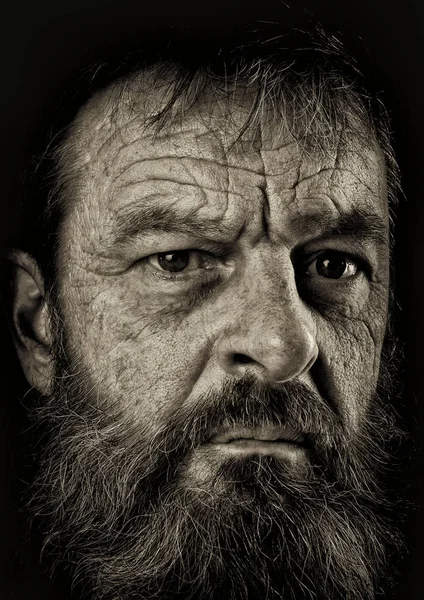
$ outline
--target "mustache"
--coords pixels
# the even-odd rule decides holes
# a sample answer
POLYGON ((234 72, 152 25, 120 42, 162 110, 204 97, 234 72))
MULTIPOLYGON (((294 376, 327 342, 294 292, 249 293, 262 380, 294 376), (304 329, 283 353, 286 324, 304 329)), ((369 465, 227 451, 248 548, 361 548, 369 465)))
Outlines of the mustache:
POLYGON ((336 407, 301 381, 295 380, 272 386, 247 377, 226 382, 220 390, 208 392, 174 411, 165 426, 150 439, 147 460, 143 463, 145 483, 150 481, 153 488, 173 481, 177 481, 187 459, 200 446, 209 443, 216 434, 230 428, 259 428, 268 426, 292 430, 303 435, 307 446, 310 475, 318 483, 323 479, 340 490, 349 489, 352 481, 356 481, 354 492, 370 498, 379 493, 380 478, 375 476, 377 464, 381 474, 391 470, 389 457, 403 435, 395 424, 395 415, 382 402, 378 390, 369 401, 367 413, 361 420, 361 425, 355 432, 351 430, 336 407))
POLYGON ((198 446, 206 444, 216 435, 234 427, 251 429, 269 427, 293 430, 305 437, 309 446, 322 450, 337 447, 340 451, 340 444, 347 437, 341 416, 335 408, 311 388, 302 382, 295 380, 276 385, 271 385, 260 382, 253 378, 246 377, 238 380, 227 381, 220 390, 210 391, 198 397, 194 403, 188 403, 174 411, 164 428, 159 432, 158 437, 162 439, 159 448, 162 452, 169 453, 187 454, 198 446))
MULTIPOLYGON (((105 455, 115 455, 137 488, 152 489, 158 497, 159 489, 178 480, 189 457, 201 446, 209 443, 213 437, 230 429, 271 427, 294 431, 304 439, 308 454, 308 464, 315 474, 316 479, 324 478, 343 489, 353 479, 362 481, 369 492, 380 485, 374 474, 377 463, 382 473, 388 463, 388 458, 402 436, 395 424, 395 416, 385 400, 389 380, 382 379, 381 384, 368 400, 366 414, 361 414, 360 425, 352 431, 333 399, 326 399, 311 387, 297 379, 282 383, 269 384, 248 376, 238 379, 227 379, 220 387, 188 399, 173 410, 154 427, 128 418, 123 407, 112 401, 107 408, 99 406, 90 379, 81 371, 74 373, 70 364, 62 372, 67 374, 67 378, 57 377, 55 391, 50 398, 52 404, 44 402, 38 417, 38 424, 47 426, 47 438, 63 439, 64 419, 59 417, 67 405, 72 406, 72 410, 66 410, 66 424, 69 440, 73 440, 74 446, 68 445, 66 451, 76 456, 80 450, 85 457, 86 446, 92 447, 91 458, 96 447, 105 455), (81 423, 92 423, 91 427, 81 427, 81 423)), ((359 494, 359 483, 355 491, 359 494)))

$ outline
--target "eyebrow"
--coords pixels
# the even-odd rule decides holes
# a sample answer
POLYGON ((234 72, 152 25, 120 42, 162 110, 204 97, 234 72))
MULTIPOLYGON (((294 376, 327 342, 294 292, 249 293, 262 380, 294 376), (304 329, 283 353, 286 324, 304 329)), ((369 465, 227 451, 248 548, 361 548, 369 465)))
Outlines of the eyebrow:
POLYGON ((197 209, 191 213, 183 213, 176 211, 171 207, 151 206, 146 207, 124 212, 118 215, 115 228, 115 243, 119 245, 136 236, 143 232, 151 231, 173 232, 191 234, 222 234, 224 230, 221 219, 204 221, 196 216, 197 209))
POLYGON ((336 219, 324 213, 318 214, 317 213, 300 215, 295 218, 292 223, 294 230, 307 235, 319 231, 319 238, 339 236, 352 237, 365 242, 372 242, 378 245, 388 244, 389 234, 388 226, 381 217, 375 212, 357 208, 353 208, 348 211, 339 215, 336 219))
MULTIPOLYGON (((225 234, 225 229, 220 219, 210 220, 199 219, 196 214, 197 210, 191 213, 185 214, 175 211, 172 207, 147 206, 142 208, 124 212, 118 215, 115 228, 114 243, 118 245, 122 245, 144 232, 160 231, 170 233, 174 232, 190 235, 203 235, 212 236, 225 234)), ((314 213, 299 215, 290 221, 290 228, 298 235, 323 238, 338 236, 353 237, 364 242, 369 242, 381 245, 388 243, 388 226, 381 217, 375 212, 357 208, 353 208, 335 218, 327 213, 314 213)))

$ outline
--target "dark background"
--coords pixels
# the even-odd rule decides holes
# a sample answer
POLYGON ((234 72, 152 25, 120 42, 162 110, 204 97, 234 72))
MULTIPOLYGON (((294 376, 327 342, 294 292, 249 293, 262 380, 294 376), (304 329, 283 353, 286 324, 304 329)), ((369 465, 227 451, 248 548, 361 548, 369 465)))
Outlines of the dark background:
MULTIPOLYGON (((424 207, 422 202, 424 159, 421 143, 424 133, 422 101, 424 2, 405 0, 391 4, 382 0, 364 0, 341 5, 341 1, 293 1, 291 10, 284 3, 267 0, 237 2, 233 0, 200 3, 163 0, 130 4, 126 2, 73 2, 66 0, 56 4, 44 1, 35 3, 9 3, 0 10, 0 132, 0 187, 2 194, 0 209, 0 246, 11 243, 17 229, 17 208, 21 195, 20 172, 27 162, 30 142, 44 118, 54 113, 55 93, 67 79, 76 65, 84 63, 85 57, 98 48, 107 46, 128 35, 142 35, 168 24, 173 31, 192 31, 194 53, 196 36, 201 38, 217 31, 227 36, 254 20, 292 22, 300 27, 307 11, 317 17, 327 29, 340 31, 359 51, 365 69, 373 73, 378 86, 385 90, 384 98, 392 113, 395 147, 401 168, 405 197, 400 204, 396 237, 397 292, 402 308, 398 322, 400 333, 406 345, 405 393, 420 426, 424 415, 422 398, 424 394, 422 336, 424 328, 424 244, 423 240, 424 207)), ((25 437, 21 430, 22 411, 19 396, 19 370, 12 352, 5 319, 0 315, 0 339, 2 354, 0 364, 0 491, 4 505, 0 513, 0 599, 65 600, 41 581, 36 558, 23 542, 22 518, 17 500, 21 493, 21 452, 25 437)), ((424 517, 423 454, 421 450, 415 462, 412 495, 418 505, 407 527, 409 552, 402 561, 400 582, 395 596, 396 600, 418 600, 424 597, 424 517)))

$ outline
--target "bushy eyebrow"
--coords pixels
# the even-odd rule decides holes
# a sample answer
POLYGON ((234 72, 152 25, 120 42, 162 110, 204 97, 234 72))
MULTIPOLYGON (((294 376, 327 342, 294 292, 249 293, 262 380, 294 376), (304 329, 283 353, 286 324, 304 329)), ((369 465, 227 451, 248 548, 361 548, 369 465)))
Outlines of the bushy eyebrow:
POLYGON ((172 207, 154 206, 146 206, 121 213, 117 217, 114 230, 115 243, 119 245, 136 236, 143 232, 154 231, 184 233, 190 235, 194 233, 198 235, 206 235, 223 234, 226 229, 223 225, 221 220, 210 220, 200 219, 196 214, 197 210, 190 213, 182 213, 173 209, 172 207))
MULTIPOLYGON (((126 211, 118 215, 114 229, 114 243, 118 245, 124 244, 144 232, 160 231, 170 233, 176 233, 199 236, 205 235, 211 237, 225 234, 228 229, 220 219, 212 220, 201 219, 197 214, 197 210, 187 214, 176 211, 172 207, 150 206, 126 211)), ((317 237, 322 238, 338 236, 353 237, 361 241, 381 245, 388 244, 388 226, 378 214, 372 211, 353 208, 335 217, 325 212, 321 213, 305 213, 290 220, 290 230, 300 237, 317 237)))
POLYGON ((388 226, 384 221, 381 216, 372 211, 355 208, 349 210, 341 214, 335 219, 327 213, 310 215, 306 214, 297 216, 292 222, 291 226, 296 231, 305 235, 312 235, 319 233, 320 238, 339 236, 352 237, 362 241, 379 245, 387 245, 389 240, 389 233, 388 226))

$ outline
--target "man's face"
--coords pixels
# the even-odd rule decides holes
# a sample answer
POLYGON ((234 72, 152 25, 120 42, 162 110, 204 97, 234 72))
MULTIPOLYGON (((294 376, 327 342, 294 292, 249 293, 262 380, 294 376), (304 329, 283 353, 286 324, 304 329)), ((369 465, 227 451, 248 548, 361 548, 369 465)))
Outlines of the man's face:
POLYGON ((58 261, 60 305, 71 355, 79 358, 96 388, 102 393, 113 389, 113 401, 153 435, 180 407, 195 407, 200 394, 221 388, 226 382, 248 375, 268 383, 298 380, 323 395, 352 434, 363 418, 378 378, 381 349, 386 328, 389 280, 388 211, 383 157, 376 144, 365 147, 353 139, 324 157, 304 156, 292 140, 277 135, 265 120, 259 133, 228 151, 224 117, 209 117, 186 119, 182 127, 156 137, 143 130, 140 117, 125 114, 113 124, 100 98, 79 118, 79 144, 83 162, 80 185, 62 226, 58 261))
MULTIPOLYGON (((135 111, 117 110, 112 119, 107 90, 81 111, 72 134, 79 160, 79 179, 61 226, 55 302, 63 324, 50 410, 62 427, 63 439, 54 442, 58 468, 61 492, 56 516, 66 513, 73 546, 85 556, 85 569, 99 579, 100 598, 121 597, 167 597, 180 589, 202 590, 207 598, 226 596, 212 576, 223 577, 216 564, 265 565, 278 583, 266 583, 270 599, 290 577, 278 565, 305 573, 304 579, 293 575, 283 598, 309 598, 314 584, 306 553, 314 551, 323 597, 362 599, 373 578, 362 563, 379 550, 366 550, 365 536, 378 540, 369 516, 371 503, 379 504, 371 490, 377 441, 385 440, 384 415, 374 407, 387 319, 389 280, 388 214, 384 159, 371 135, 368 144, 342 132, 339 145, 326 153, 306 152, 286 133, 277 134, 266 116, 259 127, 231 145, 228 131, 242 122, 244 108, 231 108, 231 116, 219 114, 206 104, 177 127, 155 136, 135 111), (378 424, 374 440, 367 433, 370 423, 378 424), (327 569, 341 569, 324 584, 327 569), (303 546, 300 538, 310 535, 316 539, 303 546), (241 540, 229 533, 239 527, 241 540), (304 565, 297 566, 295 546, 304 565), (193 579, 182 584, 182 573, 193 579), (245 556, 255 552, 252 564, 245 556)), ((231 586, 240 590, 248 574, 233 567, 231 586)), ((239 597, 254 597, 255 583, 239 597)))

